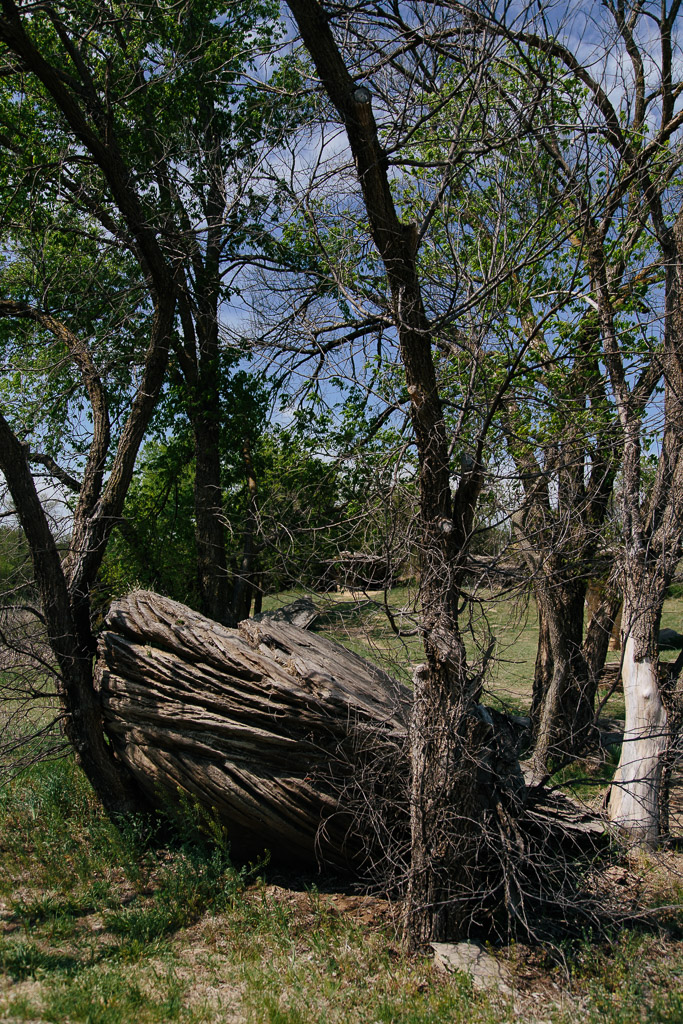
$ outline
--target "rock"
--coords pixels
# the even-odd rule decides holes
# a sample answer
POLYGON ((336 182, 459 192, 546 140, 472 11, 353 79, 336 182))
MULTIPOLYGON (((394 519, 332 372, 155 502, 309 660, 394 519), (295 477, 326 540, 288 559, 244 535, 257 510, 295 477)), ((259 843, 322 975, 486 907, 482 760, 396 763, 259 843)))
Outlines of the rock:
POLYGON ((304 596, 287 605, 272 611, 254 615, 253 620, 259 622, 268 621, 289 623, 301 629, 308 629, 318 616, 319 612, 312 598, 308 596, 304 596))
POLYGON ((477 942, 466 941, 458 943, 436 942, 430 944, 434 954, 435 963, 448 971, 460 971, 469 975, 476 991, 495 989, 503 995, 512 995, 512 981, 509 970, 490 954, 477 942))
POLYGON ((670 628, 664 628, 659 631, 658 636, 658 645, 660 650, 683 650, 683 636, 675 630, 670 628))

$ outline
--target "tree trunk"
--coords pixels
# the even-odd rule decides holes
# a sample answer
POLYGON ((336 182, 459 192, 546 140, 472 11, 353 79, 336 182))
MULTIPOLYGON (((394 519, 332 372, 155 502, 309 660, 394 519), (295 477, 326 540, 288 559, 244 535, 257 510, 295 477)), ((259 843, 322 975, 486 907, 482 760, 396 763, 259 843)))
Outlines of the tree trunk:
POLYGON ((608 650, 620 650, 620 643, 615 647, 613 643, 614 630, 621 618, 622 595, 620 590, 614 584, 608 583, 600 593, 599 598, 590 615, 584 642, 584 653, 590 679, 596 688, 604 668, 608 650))
MULTIPOLYGON (((404 926, 411 943, 417 945, 466 933, 466 922, 470 919, 472 898, 479 890, 485 854, 483 848, 482 817, 491 795, 480 772, 480 725, 474 712, 454 690, 451 671, 440 678, 425 665, 414 674, 414 703, 410 729, 411 773, 411 860, 404 926)), ((464 645, 460 637, 462 672, 466 673, 464 645)))
MULTIPOLYGON (((217 120, 213 102, 205 95, 198 114, 197 129, 203 135, 205 160, 206 190, 204 201, 206 228, 204 243, 200 246, 196 237, 193 241, 193 257, 194 286, 185 277, 179 296, 179 308, 183 332, 183 342, 176 350, 187 390, 187 412, 193 429, 195 446, 195 534, 198 590, 201 610, 207 617, 225 624, 234 624, 231 596, 232 590, 227 564, 221 464, 221 426, 223 416, 227 415, 221 392, 221 364, 218 323, 221 298, 221 261, 226 243, 226 198, 223 159, 223 141, 217 133, 217 120)), ((183 209, 181 218, 190 224, 194 214, 183 209)), ((177 204, 179 196, 173 194, 172 203, 177 204)))
POLYGON ((228 575, 223 516, 219 438, 219 424, 211 421, 216 412, 205 416, 200 409, 192 419, 195 442, 195 475, 194 498, 198 588, 202 613, 217 622, 232 624, 231 589, 228 575))
MULTIPOLYGON (((533 846, 545 858, 550 841, 565 850, 568 838, 593 842, 605 829, 568 799, 557 796, 523 805, 524 785, 517 756, 518 730, 500 713, 476 704, 467 716, 457 715, 441 690, 415 702, 409 690, 363 659, 327 639, 274 619, 242 621, 238 629, 224 627, 171 600, 139 591, 112 605, 100 637, 96 674, 111 746, 156 805, 175 804, 179 789, 221 817, 236 853, 252 857, 267 848, 278 861, 350 868, 356 876, 399 894, 411 887, 411 925, 426 942, 434 930, 462 929, 465 918, 480 926, 544 887, 533 846), (409 747, 418 727, 434 742, 434 755, 418 764, 428 791, 439 796, 422 807, 417 821, 429 830, 424 836, 425 860, 421 865, 410 848, 415 826, 412 784, 416 773, 409 747), (427 905, 415 905, 415 876, 420 865, 424 872, 419 891, 426 893, 427 905), (442 699, 442 716, 437 722, 420 712, 442 699), (478 785, 471 785, 470 751, 474 751, 478 785), (435 863, 459 869, 442 877, 434 871, 435 863), (517 832, 508 795, 516 796, 517 832), (465 753, 452 757, 454 741, 465 753)), ((427 671, 417 681, 421 695, 434 677, 427 671)), ((412 758, 422 758, 422 742, 412 758)))
POLYGON ((591 736, 595 687, 590 684, 589 674, 583 651, 583 621, 586 585, 582 580, 571 583, 561 583, 554 577, 550 582, 538 581, 536 589, 543 619, 546 625, 552 661, 552 675, 549 686, 541 698, 535 733, 535 743, 532 761, 534 784, 538 785, 547 774, 550 756, 566 754, 576 755, 585 750, 591 736))
POLYGON ((385 265, 410 402, 410 412, 419 462, 421 528, 423 537, 421 557, 421 606, 426 665, 416 674, 415 707, 411 729, 411 864, 405 928, 412 943, 448 938, 466 927, 467 909, 454 892, 454 883, 476 871, 476 851, 470 842, 460 843, 459 832, 477 832, 476 796, 480 783, 472 723, 478 686, 470 681, 458 621, 459 585, 463 576, 463 558, 471 530, 473 512, 484 475, 476 459, 463 475, 455 499, 451 497, 449 445, 433 359, 431 327, 425 312, 416 264, 417 240, 415 226, 399 220, 390 185, 385 151, 381 147, 370 100, 348 72, 330 29, 328 17, 317 0, 288 0, 288 4, 330 99, 344 122, 375 245, 385 265))
POLYGON ((31 552, 35 579, 44 615, 50 645, 55 657, 59 673, 58 695, 65 713, 65 731, 88 778, 107 811, 114 816, 140 809, 140 794, 136 790, 128 773, 116 758, 104 738, 100 703, 93 684, 93 657, 88 635, 85 642, 79 635, 58 549, 53 538, 26 459, 26 452, 0 414, 0 466, 6 479, 31 552))
POLYGON ((670 838, 670 795, 675 771, 679 768, 683 754, 682 746, 683 732, 683 680, 681 676, 683 669, 683 650, 674 662, 660 666, 660 687, 667 717, 667 747, 662 758, 662 777, 660 799, 660 835, 665 839, 670 838))
MULTIPOLYGON (((232 596, 232 621, 235 625, 249 617, 252 599, 255 592, 254 574, 256 555, 255 544, 258 507, 258 487, 249 442, 245 441, 243 449, 249 499, 245 513, 242 559, 239 568, 234 577, 232 596)), ((261 609, 259 600, 255 613, 259 613, 261 609)))
POLYGON ((312 865, 317 862, 367 869, 391 853, 389 843, 404 849, 408 830, 407 718, 411 692, 371 664, 330 641, 278 620, 244 621, 238 629, 226 628, 171 600, 146 592, 136 592, 112 605, 100 635, 97 675, 110 743, 153 802, 163 793, 173 803, 179 789, 217 811, 228 826, 232 847, 242 855, 258 855, 266 846, 276 859, 312 865))
POLYGON ((544 697, 549 691, 553 676, 553 659, 548 621, 544 614, 542 603, 537 601, 538 617, 538 640, 533 682, 532 699, 530 713, 532 740, 536 740, 539 728, 541 709, 544 697))
POLYGON ((632 567, 624 593, 622 643, 623 653, 622 674, 626 710, 623 743, 620 760, 609 792, 608 807, 610 820, 627 831, 637 841, 645 845, 654 845, 660 837, 660 817, 662 756, 667 746, 667 717, 659 686, 657 658, 657 636, 662 602, 651 599, 651 588, 647 587, 645 578, 632 567))

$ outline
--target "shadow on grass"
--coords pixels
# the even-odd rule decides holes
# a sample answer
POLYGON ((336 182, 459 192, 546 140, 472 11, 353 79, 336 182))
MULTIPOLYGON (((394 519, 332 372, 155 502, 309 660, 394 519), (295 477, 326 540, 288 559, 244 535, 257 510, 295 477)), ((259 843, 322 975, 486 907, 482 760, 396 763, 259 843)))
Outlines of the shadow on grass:
POLYGON ((340 600, 324 607, 317 619, 314 626, 315 632, 324 632, 345 627, 357 628, 362 626, 377 627, 377 623, 371 621, 378 611, 377 605, 368 599, 357 599, 351 597, 347 600, 340 600))
POLYGON ((0 949, 0 965, 13 981, 21 981, 39 974, 73 974, 83 968, 85 964, 81 958, 61 952, 49 952, 41 949, 35 943, 20 940, 6 942, 0 949))

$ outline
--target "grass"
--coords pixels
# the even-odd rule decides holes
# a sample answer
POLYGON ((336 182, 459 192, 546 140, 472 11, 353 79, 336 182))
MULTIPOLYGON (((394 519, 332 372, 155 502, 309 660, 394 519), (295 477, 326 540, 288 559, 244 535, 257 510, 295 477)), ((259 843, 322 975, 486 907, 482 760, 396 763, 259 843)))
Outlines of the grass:
MULTIPOLYGON (((510 966, 514 996, 475 993, 468 978, 439 971, 427 954, 408 954, 398 939, 392 907, 384 900, 315 888, 314 881, 269 876, 265 866, 234 866, 230 859, 229 836, 214 819, 181 800, 172 820, 142 818, 114 824, 104 816, 83 776, 70 757, 33 767, 0 791, 0 1020, 116 1024, 176 1021, 194 1024, 223 1021, 239 1024, 481 1024, 630 1024, 683 1022, 683 928, 682 855, 670 852, 665 861, 625 861, 610 883, 624 903, 638 908, 641 917, 610 935, 588 935, 551 947, 512 945, 494 952, 510 966), (646 908, 660 908, 652 918, 646 908)), ((358 603, 351 595, 337 595, 326 604, 319 627, 395 672, 397 663, 405 679, 421 656, 418 638, 387 637, 385 617, 375 602, 358 603)), ((511 611, 492 599, 481 606, 501 656, 486 697, 523 710, 527 705, 536 644, 535 616, 511 611)), ((406 589, 391 593, 392 609, 408 626, 412 594, 406 589)), ((663 625, 679 626, 683 599, 668 601, 663 625)), ((561 782, 583 785, 581 775, 571 767, 564 769, 561 782)), ((594 866, 607 885, 613 866, 594 866)))
MULTIPOLYGON (((482 592, 475 603, 469 619, 463 618, 462 624, 469 659, 476 663, 491 639, 495 640, 494 655, 489 668, 484 701, 524 715, 529 708, 538 636, 537 614, 534 603, 511 602, 509 598, 482 592)), ((383 607, 384 597, 381 591, 366 594, 345 592, 314 596, 321 613, 314 628, 329 635, 357 653, 369 658, 406 683, 410 683, 412 669, 423 660, 422 646, 418 636, 399 637, 392 633, 383 607)), ((409 631, 416 625, 414 613, 416 594, 414 587, 395 587, 388 593, 388 603, 399 627, 409 631)), ((683 594, 676 593, 664 601, 661 627, 683 631, 683 594)), ((285 605, 303 595, 301 590, 293 590, 265 597, 263 604, 264 612, 285 605)), ((614 693, 603 710, 605 717, 624 718, 623 693, 614 693)), ((609 651, 607 662, 618 662, 621 656, 619 651, 609 651)), ((662 660, 674 660, 678 652, 664 652, 662 660)))
MULTIPOLYGON (((510 964, 515 997, 475 993, 467 977, 439 972, 426 955, 408 954, 397 939, 389 905, 381 900, 301 886, 289 887, 230 863, 227 837, 211 818, 186 805, 175 818, 173 841, 161 845, 155 823, 142 820, 118 828, 104 817, 80 771, 70 760, 35 768, 2 792, 0 802, 0 1020, 117 1024, 176 1021, 197 1024, 219 1021, 249 1024, 511 1024, 523 1021, 568 1024, 603 1021, 609 1024, 682 1021, 681 982, 683 975, 683 920, 674 912, 656 933, 631 928, 599 941, 587 936, 559 950, 513 946, 498 952, 510 964)), ((671 879, 660 871, 650 900, 669 904, 674 896, 671 879)), ((653 878, 653 867, 638 866, 641 876, 653 878)))
MULTIPOLYGON (((472 661, 480 660, 491 636, 496 639, 496 653, 490 685, 492 699, 521 711, 527 708, 536 650, 537 628, 535 612, 523 607, 511 611, 510 604, 490 595, 484 595, 474 607, 471 620, 464 625, 468 655, 472 661)), ((409 685, 413 669, 424 657, 420 638, 416 635, 399 636, 391 630, 384 607, 384 596, 382 592, 355 593, 344 591, 327 595, 316 595, 315 600, 321 611, 314 629, 325 633, 355 652, 369 658, 409 685)), ((414 635, 416 622, 415 605, 417 595, 414 587, 395 587, 388 593, 387 602, 399 631, 414 635)), ((265 612, 286 604, 303 595, 301 591, 290 591, 283 594, 268 596, 264 601, 265 612)))

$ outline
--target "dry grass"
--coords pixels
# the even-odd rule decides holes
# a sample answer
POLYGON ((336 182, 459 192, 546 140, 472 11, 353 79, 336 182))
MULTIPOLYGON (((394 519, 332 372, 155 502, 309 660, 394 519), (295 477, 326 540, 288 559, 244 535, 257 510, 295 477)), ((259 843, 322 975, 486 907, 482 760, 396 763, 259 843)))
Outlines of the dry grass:
MULTIPOLYGON (((20 885, 12 887, 11 876, 17 874, 19 845, 4 844, 0 925, 0 1019, 93 1024, 164 1022, 251 1024, 541 1024, 676 1022, 682 1020, 683 922, 673 910, 659 910, 656 928, 644 917, 640 925, 598 937, 585 936, 562 945, 533 947, 518 944, 492 951, 511 971, 513 995, 476 994, 467 978, 438 970, 426 954, 408 954, 397 940, 395 910, 388 902, 333 888, 326 892, 290 879, 247 879, 221 860, 200 900, 188 911, 187 893, 215 851, 203 841, 193 850, 190 834, 175 848, 160 848, 132 833, 122 835, 102 818, 79 773, 62 767, 60 791, 70 793, 76 813, 64 815, 64 803, 55 808, 47 778, 30 780, 28 794, 5 794, 4 823, 18 825, 28 808, 40 802, 45 815, 23 857, 20 885), (61 860, 45 858, 49 831, 62 852, 61 860), (177 926, 168 928, 168 907, 178 910, 177 926)), ((670 905, 680 898, 681 855, 670 853, 664 861, 639 858, 605 870, 603 882, 638 904, 670 905)))
MULTIPOLYGON (((576 1024, 679 1024, 683 1019, 683 854, 670 850, 656 858, 637 856, 596 864, 593 881, 597 891, 624 911, 625 920, 600 934, 587 932, 536 946, 515 943, 493 950, 512 972, 513 996, 475 994, 467 978, 436 970, 428 954, 407 954, 397 935, 397 909, 385 900, 361 895, 329 878, 301 879, 235 870, 221 832, 190 821, 164 846, 144 820, 117 829, 104 818, 81 774, 69 760, 37 767, 0 793, 0 1020, 114 1024, 168 1022, 250 1024, 576 1024)), ((419 640, 389 638, 379 602, 341 593, 329 599, 320 627, 409 676, 410 665, 420 660, 419 640)), ((490 682, 491 696, 521 710, 528 703, 536 640, 535 617, 492 602, 481 609, 498 641, 499 662, 490 682)), ((682 601, 668 603, 662 625, 679 626, 682 601)), ((391 596, 394 609, 409 608, 412 594, 398 591, 391 596)))

